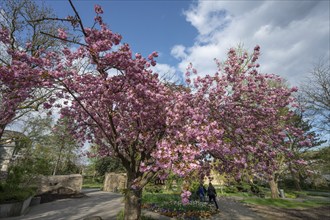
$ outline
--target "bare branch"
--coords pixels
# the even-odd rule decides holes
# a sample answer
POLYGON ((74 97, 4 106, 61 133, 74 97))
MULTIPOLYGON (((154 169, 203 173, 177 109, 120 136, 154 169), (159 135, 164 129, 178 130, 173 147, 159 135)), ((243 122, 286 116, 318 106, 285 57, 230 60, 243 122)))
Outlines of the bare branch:
POLYGON ((49 34, 45 32, 41 31, 40 33, 48 36, 51 37, 67 42, 76 44, 86 47, 88 47, 88 45, 72 40, 64 39, 54 35, 49 34))

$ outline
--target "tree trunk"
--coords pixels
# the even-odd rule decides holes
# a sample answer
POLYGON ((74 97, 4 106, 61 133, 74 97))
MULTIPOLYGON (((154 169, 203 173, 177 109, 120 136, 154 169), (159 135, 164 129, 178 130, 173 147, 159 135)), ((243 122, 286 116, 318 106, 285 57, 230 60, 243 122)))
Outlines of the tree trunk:
POLYGON ((139 220, 141 217, 141 204, 142 194, 142 190, 134 190, 130 189, 132 190, 128 190, 125 199, 125 215, 124 213, 125 218, 123 219, 128 220, 139 220))
POLYGON ((133 189, 132 186, 133 182, 135 178, 135 175, 129 172, 127 172, 127 189, 125 197, 124 220, 140 220, 141 218, 141 207, 142 193, 142 189, 133 189))
POLYGON ((62 144, 60 148, 60 149, 57 161, 54 168, 53 173, 52 175, 55 176, 61 159, 61 154, 64 147, 64 144, 62 144))
MULTIPOLYGON (((5 126, 4 125, 0 125, 0 141, 2 138, 2 136, 4 132, 5 128, 5 126)), ((2 143, 0 142, 0 144, 4 144, 2 143)))
POLYGON ((269 181, 269 184, 271 192, 271 197, 272 199, 276 199, 279 198, 278 185, 277 180, 278 179, 273 176, 272 175, 269 181))

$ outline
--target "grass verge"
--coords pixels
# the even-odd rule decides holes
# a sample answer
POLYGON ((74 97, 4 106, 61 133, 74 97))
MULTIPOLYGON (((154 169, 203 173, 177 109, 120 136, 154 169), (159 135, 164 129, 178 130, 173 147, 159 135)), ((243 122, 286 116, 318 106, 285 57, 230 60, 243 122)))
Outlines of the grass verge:
POLYGON ((330 200, 329 202, 313 200, 307 201, 290 200, 280 199, 268 199, 252 198, 248 198, 241 201, 248 204, 260 205, 265 206, 270 206, 282 208, 291 209, 298 209, 311 208, 323 206, 328 205, 330 205, 330 200))
POLYGON ((100 190, 103 186, 103 184, 101 183, 84 183, 82 186, 82 188, 100 188, 100 190))

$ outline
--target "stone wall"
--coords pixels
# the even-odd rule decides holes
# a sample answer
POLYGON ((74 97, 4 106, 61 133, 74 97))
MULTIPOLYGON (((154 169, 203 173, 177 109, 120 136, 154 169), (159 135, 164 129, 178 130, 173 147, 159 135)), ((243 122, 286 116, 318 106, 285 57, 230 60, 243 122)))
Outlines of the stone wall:
POLYGON ((38 188, 37 193, 38 194, 48 193, 59 194, 73 194, 80 193, 82 187, 83 179, 82 175, 78 174, 72 174, 70 175, 66 175, 44 176, 39 176, 36 180, 36 184, 38 188))
POLYGON ((127 178, 126 173, 106 173, 105 176, 103 191, 112 192, 118 192, 118 191, 126 188, 126 186, 127 178))

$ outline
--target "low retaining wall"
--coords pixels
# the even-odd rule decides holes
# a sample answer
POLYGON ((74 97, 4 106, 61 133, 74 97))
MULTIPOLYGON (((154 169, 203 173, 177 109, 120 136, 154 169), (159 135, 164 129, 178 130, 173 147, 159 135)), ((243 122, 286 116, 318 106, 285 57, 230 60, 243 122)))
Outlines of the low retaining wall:
POLYGON ((73 174, 69 175, 65 175, 47 176, 41 176, 36 179, 36 183, 38 188, 37 191, 37 195, 39 195, 45 193, 67 194, 73 194, 80 193, 82 187, 83 179, 82 175, 78 174, 73 174))
POLYGON ((23 215, 29 206, 31 201, 32 197, 30 197, 24 201, 20 202, 11 203, 5 204, 0 204, 0 218, 23 215))

